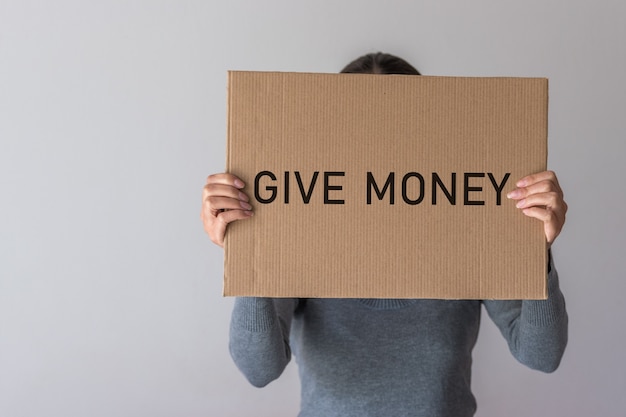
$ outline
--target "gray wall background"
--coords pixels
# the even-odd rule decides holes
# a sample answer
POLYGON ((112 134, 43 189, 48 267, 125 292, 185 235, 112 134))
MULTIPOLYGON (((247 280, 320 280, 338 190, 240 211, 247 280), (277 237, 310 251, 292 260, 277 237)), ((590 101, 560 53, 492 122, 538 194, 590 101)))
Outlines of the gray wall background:
POLYGON ((476 350, 473 383, 479 406, 478 416, 623 416, 626 405, 624 249, 626 245, 624 211, 626 81, 626 3, 620 0, 524 1, 479 0, 371 1, 353 0, 179 1, 0 1, 0 416, 294 416, 299 405, 296 367, 292 364, 282 378, 262 390, 250 387, 233 365, 227 351, 228 323, 233 300, 221 297, 222 253, 203 233, 199 218, 201 188, 207 174, 223 170, 225 163, 226 69, 335 72, 351 59, 367 52, 382 50, 403 56, 426 74, 478 76, 545 76, 550 78, 550 167, 558 173, 570 209, 566 227, 553 248, 570 314, 570 342, 560 370, 550 376, 530 371, 515 362, 494 326, 485 316, 476 350))

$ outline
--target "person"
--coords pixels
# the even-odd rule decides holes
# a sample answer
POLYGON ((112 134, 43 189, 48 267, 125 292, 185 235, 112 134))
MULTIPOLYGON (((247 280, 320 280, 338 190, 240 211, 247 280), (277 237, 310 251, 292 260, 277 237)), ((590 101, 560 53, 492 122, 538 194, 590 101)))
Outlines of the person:
MULTIPOLYGON (((568 316, 551 254, 548 258, 548 298, 544 300, 453 300, 341 299, 302 299, 236 298, 231 319, 229 347, 234 362, 252 384, 261 387, 279 377, 293 354, 297 360, 301 384, 301 417, 358 416, 448 416, 461 417, 475 415, 476 405, 470 383, 473 348, 477 339, 482 305, 504 336, 514 357, 528 367, 550 373, 559 366, 567 341, 568 316)), ((253 212, 242 180, 229 173, 209 175, 204 187, 201 215, 205 230, 213 242, 222 247, 228 223, 249 218, 253 212)), ((555 173, 548 170, 521 178, 507 197, 514 200, 523 214, 542 221, 548 246, 554 242, 564 225, 567 207, 555 173)), ((419 71, 402 59, 388 54, 376 53, 363 56, 348 64, 341 72, 348 73, 403 74, 419 75, 419 71)))

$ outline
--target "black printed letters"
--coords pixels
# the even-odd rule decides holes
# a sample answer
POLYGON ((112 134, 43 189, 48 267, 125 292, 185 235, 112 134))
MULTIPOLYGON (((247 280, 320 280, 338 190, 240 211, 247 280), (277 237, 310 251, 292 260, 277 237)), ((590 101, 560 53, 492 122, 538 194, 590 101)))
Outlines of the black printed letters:
MULTIPOLYGON (((442 204, 457 205, 457 201, 464 206, 476 206, 485 205, 484 193, 496 191, 496 205, 501 205, 503 189, 511 174, 507 173, 501 178, 496 178, 493 173, 473 172, 441 174, 434 172, 429 175, 423 175, 418 172, 408 172, 401 176, 392 171, 384 178, 376 178, 372 172, 367 172, 364 178, 365 191, 364 198, 366 204, 371 205, 377 202, 396 205, 396 195, 400 195, 403 204, 414 205, 426 203, 434 205, 442 204), (462 200, 456 198, 462 193, 462 200), (457 181, 457 176, 463 178, 457 181), (397 183, 400 189, 395 189, 397 183)), ((254 195, 257 202, 267 204, 276 202, 279 194, 283 196, 282 203, 289 204, 295 199, 301 200, 303 204, 310 204, 311 200, 317 198, 325 204, 344 204, 342 178, 346 176, 346 172, 330 171, 308 173, 284 171, 282 181, 278 181, 277 175, 270 171, 261 171, 254 178, 254 195), (319 182, 322 182, 323 191, 315 191, 320 188, 319 182), (319 181, 320 173, 323 179, 319 181)))

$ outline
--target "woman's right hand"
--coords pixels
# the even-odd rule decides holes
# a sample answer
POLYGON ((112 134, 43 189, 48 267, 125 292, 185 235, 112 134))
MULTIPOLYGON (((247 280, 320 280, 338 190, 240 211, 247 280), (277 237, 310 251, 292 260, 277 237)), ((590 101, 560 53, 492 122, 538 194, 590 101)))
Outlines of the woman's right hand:
POLYGON ((202 207, 200 217, 204 225, 204 229, 214 243, 223 247, 226 229, 228 224, 234 221, 251 217, 253 214, 252 207, 249 203, 249 198, 242 190, 245 185, 239 178, 231 174, 225 173, 209 175, 203 189, 202 200, 202 207))

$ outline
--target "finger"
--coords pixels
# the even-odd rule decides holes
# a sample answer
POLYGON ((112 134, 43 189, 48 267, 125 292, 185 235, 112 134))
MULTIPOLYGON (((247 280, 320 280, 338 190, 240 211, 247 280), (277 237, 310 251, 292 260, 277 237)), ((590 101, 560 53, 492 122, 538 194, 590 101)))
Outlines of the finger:
POLYGON ((245 183, 241 179, 234 175, 229 173, 217 173, 219 174, 214 174, 207 177, 206 183, 207 185, 212 184, 216 184, 229 185, 234 187, 240 189, 245 187, 245 183))
POLYGON ((556 185, 556 186, 560 191, 560 186, 558 180, 554 171, 549 170, 526 176, 517 181, 516 186, 519 188, 527 187, 534 184, 544 181, 549 181, 556 185))
POLYGON ((238 220, 242 220, 253 216, 253 211, 235 210, 231 210, 224 212, 220 213, 215 220, 213 227, 209 234, 214 242, 221 246, 224 244, 224 239, 226 231, 228 224, 238 220))
POLYGON ((203 200, 210 196, 222 196, 240 200, 243 201, 249 201, 249 198, 246 193, 245 193, 239 189, 229 185, 215 184, 206 184, 203 189, 203 200))
POLYGON ((231 222, 248 218, 254 215, 253 211, 249 210, 229 210, 220 213, 217 217, 223 224, 227 225, 231 222))
POLYGON ((204 210, 211 215, 216 216, 221 212, 225 210, 252 210, 252 206, 248 202, 237 199, 227 197, 217 196, 208 196, 204 201, 204 210))
POLYGON ((553 182, 548 180, 544 180, 524 187, 517 188, 513 190, 507 194, 507 198, 517 200, 522 199, 535 194, 549 193, 553 192, 562 197, 563 194, 560 188, 553 182))
POLYGON ((522 210, 522 213, 529 217, 535 218, 541 220, 544 226, 544 232, 548 243, 552 243, 556 239, 562 228, 563 222, 555 212, 549 209, 537 207, 532 207, 522 210))
POLYGON ((228 224, 238 220, 249 218, 253 216, 253 212, 245 210, 231 210, 219 213, 216 217, 212 217, 208 220, 203 219, 205 230, 213 242, 223 247, 224 242, 224 238, 228 224))
POLYGON ((528 196, 517 201, 516 206, 518 208, 527 208, 535 206, 540 206, 549 207, 554 210, 558 210, 563 205, 563 201, 560 195, 556 192, 552 191, 552 192, 539 193, 528 195, 528 196))

